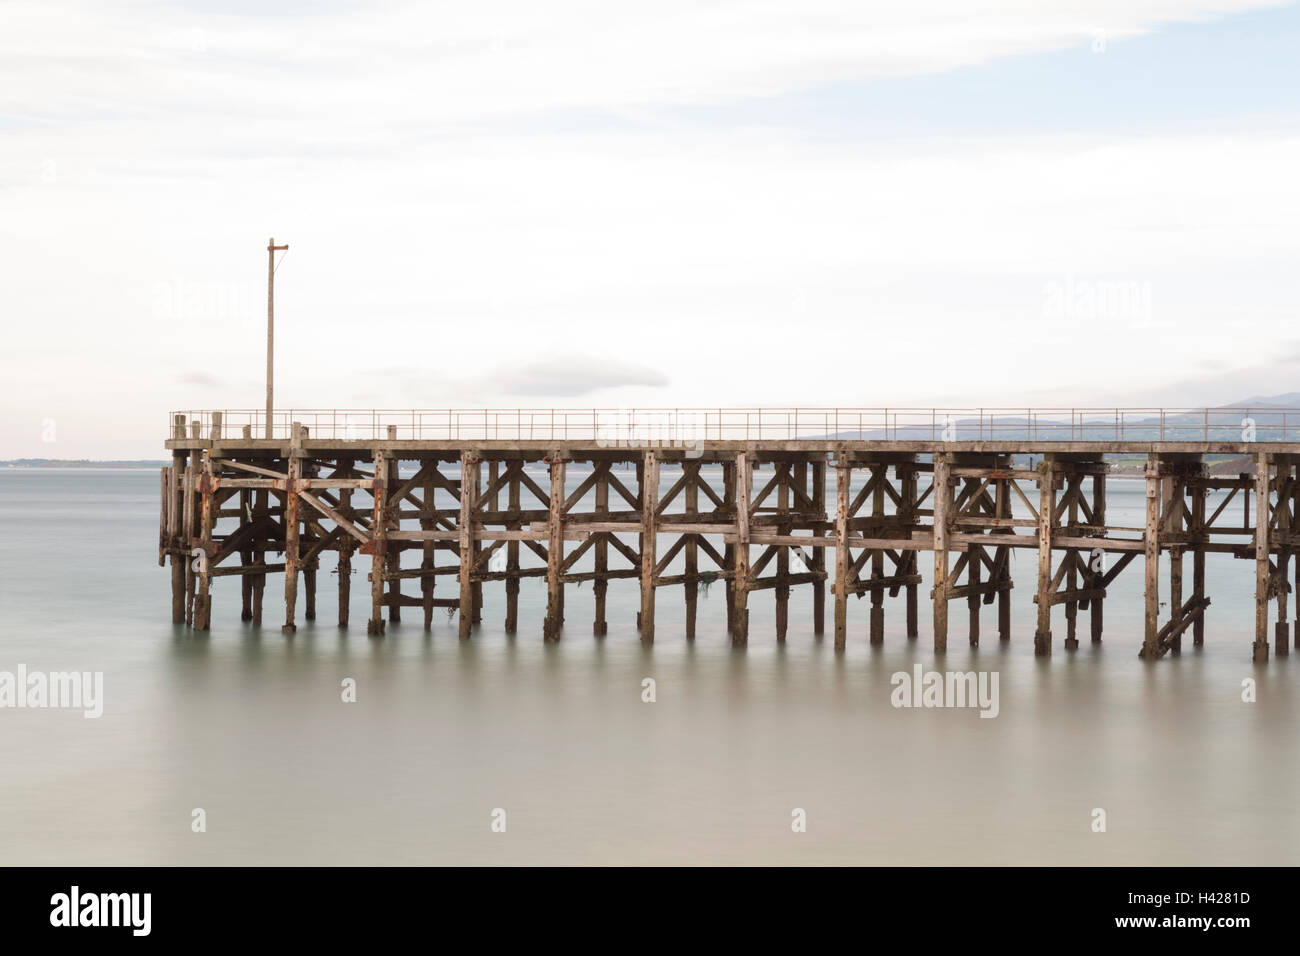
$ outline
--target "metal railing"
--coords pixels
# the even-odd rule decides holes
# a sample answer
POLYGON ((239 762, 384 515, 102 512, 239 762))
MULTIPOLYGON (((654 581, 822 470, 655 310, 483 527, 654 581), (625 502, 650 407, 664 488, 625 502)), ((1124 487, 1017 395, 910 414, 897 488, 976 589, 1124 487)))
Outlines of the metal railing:
MULTIPOLYGON (((304 425, 311 439, 370 441, 387 439, 426 440, 592 441, 609 445, 657 443, 683 445, 713 441, 846 440, 929 441, 1105 441, 1300 442, 1300 408, 822 408, 799 408, 411 409, 277 409, 272 418, 272 437, 287 441, 294 421, 304 425)), ((221 438, 265 437, 265 412, 254 408, 172 412, 167 434, 211 437, 214 424, 219 422, 221 438)))

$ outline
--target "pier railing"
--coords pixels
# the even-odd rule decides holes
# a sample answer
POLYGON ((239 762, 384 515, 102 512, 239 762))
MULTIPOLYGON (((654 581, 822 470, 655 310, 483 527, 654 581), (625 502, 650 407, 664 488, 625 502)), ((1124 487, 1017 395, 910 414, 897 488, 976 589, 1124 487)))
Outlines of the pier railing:
MULTIPOLYGON (((679 445, 711 441, 850 440, 933 441, 1141 441, 1300 442, 1300 407, 1148 408, 719 408, 645 408, 327 409, 277 409, 272 420, 272 438, 288 440, 293 422, 301 423, 313 439, 352 440, 440 440, 593 441, 604 444, 659 442, 679 445)), ((265 437, 264 410, 227 409, 172 412, 168 435, 213 437, 214 425, 222 438, 265 437)))

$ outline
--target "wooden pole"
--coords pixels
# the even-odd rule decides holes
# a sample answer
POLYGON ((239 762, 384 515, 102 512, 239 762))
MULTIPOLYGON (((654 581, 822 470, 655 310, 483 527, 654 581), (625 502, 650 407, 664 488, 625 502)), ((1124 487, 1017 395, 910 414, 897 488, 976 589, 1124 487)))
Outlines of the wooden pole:
MULTIPOLYGON (((1011 549, 1005 545, 997 549, 996 561, 1002 569, 1000 585, 997 598, 998 604, 998 629, 999 641, 1009 641, 1011 634, 1011 580, 1010 563, 1011 549)), ((1004 519, 1012 519, 1010 477, 996 481, 995 493, 995 510, 997 517, 1004 519)), ((1011 463, 1001 458, 999 466, 1009 468, 1011 463)))
POLYGON ((566 463, 559 450, 549 452, 550 489, 548 520, 547 579, 547 609, 544 627, 544 641, 556 641, 560 639, 563 623, 563 609, 564 595, 561 574, 564 557, 564 518, 566 463))
POLYGON ((851 477, 851 463, 841 454, 835 462, 837 484, 836 489, 836 509, 835 528, 836 552, 834 598, 834 637, 836 651, 842 651, 846 648, 847 632, 847 603, 850 561, 849 549, 847 544, 848 526, 849 493, 851 477))
MULTIPOLYGON (((874 646, 882 645, 884 640, 884 604, 885 590, 880 583, 884 577, 885 565, 885 554, 883 549, 875 549, 871 555, 873 587, 871 593, 871 605, 869 621, 869 643, 874 646)), ((883 463, 871 471, 872 477, 878 479, 872 495, 872 514, 874 526, 878 528, 883 525, 885 506, 885 483, 888 479, 888 464, 883 463)))
POLYGON ((285 590, 286 618, 281 632, 288 634, 296 632, 295 616, 300 556, 299 546, 298 483, 302 471, 301 424, 294 421, 291 425, 291 439, 285 495, 284 524, 286 537, 285 546, 285 590))
MULTIPOLYGON (((355 545, 355 539, 350 535, 340 537, 337 555, 338 599, 338 623, 341 628, 346 628, 349 623, 350 610, 351 558, 355 545)), ((351 521, 354 517, 352 502, 353 490, 349 488, 340 488, 339 493, 339 511, 351 521)), ((350 459, 343 459, 338 462, 340 472, 351 474, 354 470, 354 461, 350 459)))
POLYGON ((198 575, 194 629, 204 631, 210 630, 211 612, 211 568, 208 563, 213 553, 212 541, 215 503, 214 480, 219 471, 215 465, 210 451, 205 453, 202 467, 200 497, 200 522, 199 545, 204 555, 200 558, 202 570, 198 575))
POLYGON ((189 559, 182 542, 182 535, 187 453, 183 451, 174 451, 169 484, 171 489, 168 514, 168 544, 170 555, 172 606, 172 620, 174 624, 184 624, 186 604, 186 569, 189 559))
MULTIPOLYGON (((1103 472, 1093 475, 1093 520, 1095 525, 1106 526, 1106 477, 1103 472)), ((1091 599, 1090 608, 1090 643, 1098 644, 1102 642, 1104 623, 1104 595, 1098 594, 1091 599)), ((1102 572, 1094 572, 1091 578, 1091 587, 1101 588, 1102 572)), ((1091 565, 1091 554, 1089 559, 1091 565)))
POLYGON ((274 404, 273 393, 274 371, 274 283, 275 267, 274 256, 276 251, 288 250, 288 245, 276 246, 273 237, 268 242, 268 271, 267 334, 265 438, 269 439, 273 438, 273 414, 274 404))
MULTIPOLYGON (((1288 616, 1288 576, 1291 553, 1288 545, 1277 548, 1276 561, 1276 597, 1277 619, 1274 625, 1274 651, 1279 656, 1288 656, 1290 648, 1288 616)), ((1291 463, 1286 458, 1280 458, 1274 465, 1275 509, 1272 524, 1279 532, 1286 532, 1291 526, 1289 515, 1290 500, 1291 463)))
POLYGON ((745 646, 748 640, 748 610, 747 605, 749 588, 750 546, 750 511, 752 471, 749 455, 742 451, 736 455, 737 538, 734 561, 734 625, 732 635, 732 645, 745 646))
MULTIPOLYGON (((514 539, 507 543, 506 615, 504 626, 506 633, 513 634, 517 632, 518 624, 518 599, 520 587, 519 567, 520 543, 514 539)), ((516 530, 523 528, 519 515, 521 508, 521 484, 519 474, 524 465, 523 460, 509 462, 510 475, 508 482, 507 504, 513 520, 509 527, 516 530)), ((603 608, 603 592, 598 592, 597 602, 599 607, 603 608)))
POLYGON ((1153 659, 1160 656, 1158 644, 1159 594, 1159 523, 1161 515, 1161 487, 1160 462, 1154 455, 1149 458, 1146 468, 1146 516, 1144 532, 1145 585, 1144 590, 1145 609, 1144 620, 1144 639, 1140 657, 1153 659))
POLYGON ((933 610, 934 650, 937 654, 946 652, 948 629, 948 581, 949 567, 948 534, 949 513, 952 502, 952 491, 950 483, 950 467, 951 457, 949 453, 937 451, 933 453, 933 545, 934 553, 933 610))
POLYGON ((641 508, 642 538, 640 579, 641 607, 640 611, 641 641, 645 644, 653 643, 655 634, 655 569, 657 558, 656 510, 658 505, 659 461, 655 451, 645 451, 643 459, 641 494, 641 508))
MULTIPOLYGON (((1073 537, 1078 535, 1074 528, 1078 523, 1078 500, 1081 493, 1082 476, 1075 472, 1070 474, 1067 479, 1066 493, 1068 497, 1067 516, 1068 534, 1073 537)), ((1064 646, 1066 650, 1074 650, 1078 648, 1077 628, 1078 602, 1072 599, 1066 601, 1065 607, 1066 625, 1066 635, 1064 646)), ((1066 592, 1075 592, 1078 586, 1077 566, 1078 550, 1069 550, 1064 559, 1069 562, 1065 579, 1066 592)))
MULTIPOLYGON (((688 641, 695 639, 699 583, 698 570, 698 551, 697 538, 693 535, 687 537, 684 547, 684 597, 686 618, 685 627, 685 636, 688 641)), ((693 516, 698 513, 698 499, 700 475, 700 462, 685 461, 683 465, 684 487, 684 513, 693 516)))
MULTIPOLYGON (((424 628, 425 632, 432 631, 436 582, 436 541, 426 539, 422 544, 421 569, 421 591, 424 628)), ((436 527, 436 489, 434 476, 436 469, 436 461, 421 462, 425 470, 422 486, 420 518, 421 531, 432 532, 436 527)))
MULTIPOLYGON (((736 460, 732 459, 723 463, 724 502, 729 511, 738 511, 736 492, 736 460)), ((725 581, 726 612, 727 634, 735 636, 735 583, 730 574, 725 581)), ((736 547, 734 543, 724 542, 724 565, 734 572, 736 547)))
MULTIPOLYGON (((1169 607, 1172 621, 1182 617, 1183 605, 1183 562, 1184 548, 1180 545, 1175 545, 1168 549, 1170 565, 1169 575, 1170 587, 1169 607)), ((1186 496, 1186 483, 1182 473, 1167 480, 1168 498, 1172 510, 1169 516, 1168 529, 1171 533, 1180 534, 1184 529, 1184 514, 1183 501, 1186 496)), ((1175 634, 1168 640, 1168 648, 1173 653, 1181 653, 1181 634, 1175 634)))
POLYGON ((1037 623, 1035 635, 1035 656, 1047 656, 1051 654, 1052 560, 1052 536, 1055 505, 1056 464, 1053 455, 1044 455, 1040 470, 1040 496, 1038 528, 1037 623))
MULTIPOLYGON (((983 567, 983 546, 973 545, 967 548, 967 582, 971 590, 966 599, 968 611, 968 642, 971 647, 978 647, 980 638, 980 622, 981 586, 983 567)), ((968 493, 972 497, 978 493, 983 480, 977 478, 968 478, 966 482, 968 493)), ((981 502, 977 500, 971 502, 971 512, 975 514, 983 513, 981 502)))
POLYGON ((458 630, 460 639, 470 639, 474 618, 474 603, 473 572, 476 530, 475 524, 480 482, 480 459, 473 451, 463 451, 461 456, 460 505, 458 526, 459 556, 459 585, 458 630))
MULTIPOLYGON (((781 535, 789 535, 791 531, 791 524, 788 516, 790 508, 790 475, 789 466, 782 461, 773 466, 777 469, 777 505, 779 519, 776 532, 781 535)), ((782 643, 786 640, 788 628, 790 588, 788 584, 782 583, 775 588, 775 624, 777 641, 782 643)), ((789 548, 782 546, 777 549, 776 562, 778 580, 784 582, 790 573, 789 548)))
POLYGON ((1254 482, 1256 498, 1255 531, 1256 585, 1256 605, 1255 638, 1252 650, 1252 659, 1256 662, 1266 662, 1269 656, 1268 627, 1269 532, 1270 468, 1269 455, 1265 452, 1256 454, 1256 473, 1254 482))
POLYGON ((368 636, 377 637, 384 635, 386 624, 383 617, 384 597, 384 574, 387 545, 387 501, 388 483, 387 452, 377 448, 374 453, 374 480, 371 534, 372 542, 372 562, 370 579, 371 589, 371 615, 367 629, 368 636))
MULTIPOLYGON (((826 567, 826 548, 812 548, 813 571, 823 576, 813 582, 813 629, 815 637, 824 634, 825 624, 826 586, 824 578, 826 567)), ((824 454, 817 454, 811 462, 811 497, 819 522, 826 523, 826 459, 824 454)))

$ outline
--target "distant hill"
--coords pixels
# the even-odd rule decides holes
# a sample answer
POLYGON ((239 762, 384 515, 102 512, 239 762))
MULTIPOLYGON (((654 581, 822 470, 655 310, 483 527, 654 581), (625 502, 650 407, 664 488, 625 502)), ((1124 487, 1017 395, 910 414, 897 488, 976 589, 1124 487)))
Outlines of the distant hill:
MULTIPOLYGON (((1162 435, 1160 415, 1126 417, 1120 423, 1103 408, 1089 413, 1087 418, 1071 422, 1068 417, 1035 416, 1030 428, 1023 413, 983 419, 966 417, 939 424, 950 428, 952 440, 963 441, 1075 440, 1079 441, 1134 440, 1198 441, 1206 437, 1213 441, 1241 441, 1242 420, 1247 414, 1255 422, 1257 441, 1283 441, 1285 423, 1285 440, 1300 440, 1300 393, 1286 393, 1272 396, 1256 396, 1226 405, 1213 406, 1193 412, 1165 415, 1162 435)), ((873 428, 799 437, 814 440, 932 440, 935 425, 929 422, 908 423, 903 412, 887 428, 873 428)))

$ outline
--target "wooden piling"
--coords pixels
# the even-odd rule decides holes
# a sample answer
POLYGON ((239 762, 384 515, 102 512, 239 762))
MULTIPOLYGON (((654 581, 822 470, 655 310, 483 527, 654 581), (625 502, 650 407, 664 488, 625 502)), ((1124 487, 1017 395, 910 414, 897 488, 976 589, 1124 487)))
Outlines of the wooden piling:
MULTIPOLYGON (((699 585, 698 564, 698 538, 692 534, 687 537, 684 547, 684 572, 685 636, 687 640, 695 640, 699 585)), ((683 512, 692 519, 698 514, 698 500, 701 462, 697 461, 689 461, 683 463, 683 472, 685 483, 683 490, 684 499, 683 512)))
POLYGON ((1146 466, 1144 548, 1144 567, 1145 571, 1144 594, 1145 611, 1144 616, 1144 638, 1140 656, 1148 659, 1161 656, 1158 644, 1159 620, 1159 524, 1162 511, 1161 504, 1161 477, 1159 460, 1153 456, 1148 461, 1146 466))
POLYGON ((658 506, 659 460, 655 451, 646 451, 643 458, 641 492, 641 522, 640 615, 641 639, 643 644, 653 643, 655 631, 655 571, 657 559, 657 537, 656 510, 658 506))
POLYGON ((752 476, 752 463, 749 453, 742 451, 736 455, 736 528, 737 540, 735 548, 733 589, 734 599, 732 642, 735 646, 747 645, 749 626, 748 603, 750 559, 750 511, 752 476))
POLYGON ((933 482, 932 486, 934 574, 932 593, 933 603, 934 653, 946 653, 948 632, 949 568, 949 513, 952 502, 952 491, 950 481, 951 456, 948 452, 935 451, 933 455, 933 482))
MULTIPOLYGON (((506 595, 506 614, 504 627, 506 634, 515 634, 518 628, 518 599, 520 588, 520 543, 516 540, 509 540, 506 545, 507 560, 506 595)), ((519 516, 521 511, 520 472, 523 467, 523 462, 513 462, 511 466, 508 482, 507 506, 513 520, 506 526, 511 530, 520 530, 523 526, 522 520, 519 516)), ((597 586, 599 588, 597 596, 598 618, 603 619, 604 582, 600 581, 597 586)))
POLYGON ((841 454, 835 461, 836 484, 835 545, 836 549, 834 599, 834 632, 835 650, 841 651, 845 650, 847 635, 847 599, 849 584, 850 557, 848 545, 848 516, 851 473, 851 463, 841 454))
POLYGON ((564 595, 561 577, 564 555, 564 518, 566 463, 560 451, 554 449, 548 456, 550 475, 550 489, 548 518, 547 581, 547 609, 544 627, 544 638, 549 641, 558 641, 562 632, 564 595))
POLYGON ((1038 540, 1038 566, 1036 600, 1037 604, 1037 623, 1034 640, 1036 656, 1048 656, 1052 653, 1051 616, 1053 590, 1052 561, 1053 530, 1056 496, 1056 467, 1054 455, 1045 454, 1039 469, 1040 479, 1040 495, 1037 526, 1038 540))
POLYGON ((296 631, 295 615, 300 555, 299 545, 298 484, 302 471, 301 442, 301 424, 294 421, 291 426, 291 444, 288 463, 288 476, 285 489, 284 527, 286 536, 285 551, 285 596, 286 612, 285 623, 282 627, 282 633, 291 634, 296 631))
POLYGON ((460 639, 470 639, 474 618, 474 590, 473 583, 475 522, 480 486, 480 458, 472 452, 462 452, 460 463, 460 503, 458 523, 459 584, 458 631, 460 639))
POLYGON ((371 524, 371 550, 372 560, 370 577, 371 591, 371 615, 367 629, 368 636, 379 637, 384 635, 386 624, 383 614, 384 604, 384 579, 386 555, 388 541, 387 534, 388 529, 387 510, 388 478, 387 453, 381 449, 376 449, 373 458, 373 504, 371 524))
MULTIPOLYGON (((825 630, 826 564, 826 547, 812 548, 813 572, 819 576, 813 583, 813 632, 815 636, 821 636, 825 630)), ((817 516, 819 534, 825 530, 827 522, 826 507, 826 475, 827 461, 824 453, 815 456, 811 463, 811 494, 814 510, 817 516)), ((914 607, 914 585, 909 592, 913 597, 914 607)))
POLYGON ((1260 452, 1255 457, 1256 472, 1254 486, 1256 501, 1254 545, 1255 549, 1256 579, 1255 596, 1256 613, 1255 620, 1255 640, 1252 646, 1252 659, 1256 662, 1267 662, 1269 655, 1268 626, 1268 587, 1270 566, 1269 541, 1270 461, 1267 452, 1260 452))

